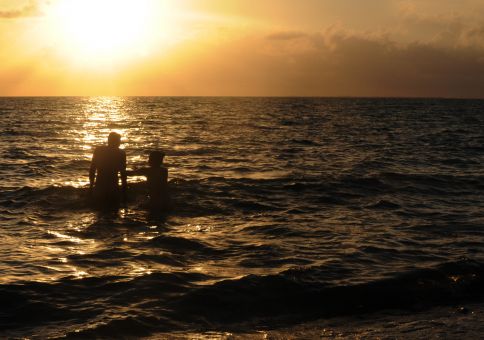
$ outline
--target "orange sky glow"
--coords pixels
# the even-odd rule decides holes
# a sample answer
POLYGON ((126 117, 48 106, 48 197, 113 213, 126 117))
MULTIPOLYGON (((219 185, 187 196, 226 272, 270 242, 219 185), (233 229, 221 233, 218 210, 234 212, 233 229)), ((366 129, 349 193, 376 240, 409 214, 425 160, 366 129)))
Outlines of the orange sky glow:
POLYGON ((413 97, 484 97, 484 2, 480 0, 269 0, 262 1, 236 0, 0 0, 0 96, 125 95, 229 96, 390 96, 413 97))

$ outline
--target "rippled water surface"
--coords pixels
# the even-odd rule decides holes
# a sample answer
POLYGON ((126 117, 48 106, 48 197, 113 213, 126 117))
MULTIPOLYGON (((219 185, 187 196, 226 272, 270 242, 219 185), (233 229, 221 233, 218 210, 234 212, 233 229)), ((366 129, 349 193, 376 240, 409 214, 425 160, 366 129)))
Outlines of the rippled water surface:
POLYGON ((354 307, 361 311, 403 306, 415 302, 433 304, 483 294, 476 287, 482 283, 484 271, 484 101, 458 100, 267 98, 151 98, 95 97, 91 98, 0 98, 0 224, 0 332, 9 336, 45 335, 56 336, 147 336, 157 332, 219 330, 295 323, 317 317, 347 314, 354 307), (115 213, 93 211, 87 202, 88 170, 93 147, 104 143, 110 130, 122 133, 129 169, 145 166, 149 150, 165 150, 174 207, 169 214, 145 210, 146 189, 142 178, 130 177, 129 202, 115 213))

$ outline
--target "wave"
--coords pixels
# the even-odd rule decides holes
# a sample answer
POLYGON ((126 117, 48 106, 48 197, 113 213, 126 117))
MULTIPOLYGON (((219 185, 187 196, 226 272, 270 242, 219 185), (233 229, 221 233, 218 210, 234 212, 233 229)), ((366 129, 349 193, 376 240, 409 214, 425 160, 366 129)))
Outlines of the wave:
POLYGON ((76 279, 69 277, 54 283, 28 282, 0 286, 0 333, 25 328, 26 323, 32 329, 46 325, 52 325, 54 321, 60 328, 69 328, 69 325, 85 325, 91 322, 99 325, 110 316, 120 318, 125 314, 129 306, 138 304, 143 301, 146 305, 151 298, 160 299, 166 301, 174 297, 181 291, 185 291, 197 282, 208 279, 206 275, 194 273, 156 273, 134 278, 117 276, 76 279))
MULTIPOLYGON (((254 178, 228 178, 221 176, 190 180, 172 179, 169 184, 174 210, 182 214, 199 214, 260 212, 265 211, 303 213, 311 209, 318 209, 322 204, 354 206, 356 204, 365 209, 401 210, 405 208, 405 199, 410 195, 419 200, 433 196, 437 199, 466 195, 475 195, 477 191, 484 191, 484 176, 474 176, 409 174, 389 172, 361 176, 343 175, 336 177, 329 177, 323 180, 319 177, 309 176, 303 177, 287 174, 279 178, 260 179, 254 178)), ((0 206, 11 208, 20 208, 32 205, 48 209, 67 210, 89 209, 88 189, 54 185, 40 188, 26 186, 15 190, 3 190, 0 206)), ((136 208, 142 208, 146 202, 147 190, 145 183, 134 183, 129 186, 127 205, 136 208)))
POLYGON ((456 303, 470 299, 483 298, 484 294, 481 288, 484 283, 484 264, 464 259, 463 261, 447 263, 434 268, 422 269, 397 275, 391 278, 356 285, 324 287, 324 282, 311 282, 306 279, 313 276, 317 268, 312 268, 301 270, 290 270, 276 276, 248 276, 238 280, 220 282, 212 286, 199 289, 184 296, 174 304, 181 315, 195 317, 203 312, 205 317, 222 324, 243 322, 252 319, 269 321, 274 319, 290 321, 295 316, 306 319, 311 318, 330 317, 372 312, 384 309, 411 309, 429 307, 456 303))
MULTIPOLYGON (((171 199, 170 210, 176 214, 185 215, 202 215, 228 212, 280 210, 283 209, 275 205, 259 203, 257 198, 251 197, 251 194, 246 192, 247 188, 239 187, 216 187, 218 184, 196 181, 173 181, 169 186, 171 199)), ((20 210, 30 207, 39 207, 46 211, 67 211, 92 210, 96 206, 91 202, 88 188, 84 187, 80 188, 69 186, 50 186, 43 188, 25 186, 19 189, 3 191, 0 207, 20 210)), ((148 201, 148 190, 145 183, 136 183, 131 185, 128 190, 127 202, 120 206, 138 210, 151 210, 148 201)))
POLYGON ((467 259, 446 263, 434 267, 396 274, 388 278, 354 285, 329 286, 322 279, 316 279, 321 273, 321 268, 315 267, 288 270, 277 275, 250 275, 234 280, 221 281, 211 284, 205 283, 215 278, 199 273, 155 273, 133 278, 117 276, 79 279, 68 278, 52 283, 27 282, 0 286, 0 331, 20 331, 27 321, 31 328, 51 325, 54 321, 63 332, 85 336, 116 336, 122 329, 126 336, 140 336, 150 332, 173 331, 194 327, 208 330, 213 329, 248 328, 260 326, 274 327, 308 321, 315 319, 369 313, 389 309, 420 310, 442 305, 448 305, 483 299, 484 264, 467 259))
POLYGON ((215 254, 219 252, 218 250, 198 241, 184 238, 169 236, 162 235, 154 238, 148 241, 149 245, 152 247, 160 248, 169 250, 176 253, 180 252, 193 254, 193 252, 199 252, 204 254, 205 256, 209 254, 215 254))
POLYGON ((3 191, 2 194, 3 198, 0 202, 0 205, 11 208, 24 208, 30 206, 39 206, 51 210, 74 210, 89 208, 88 197, 88 188, 77 188, 70 186, 50 186, 43 188, 36 188, 28 186, 25 186, 19 189, 3 191))

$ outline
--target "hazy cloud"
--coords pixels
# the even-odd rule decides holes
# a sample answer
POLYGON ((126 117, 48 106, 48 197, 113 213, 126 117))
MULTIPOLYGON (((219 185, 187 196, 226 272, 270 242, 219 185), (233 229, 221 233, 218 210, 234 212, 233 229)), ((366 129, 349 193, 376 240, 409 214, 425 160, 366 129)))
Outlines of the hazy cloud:
POLYGON ((18 9, 8 10, 1 10, 0 8, 0 18, 11 19, 25 17, 29 17, 38 16, 42 14, 40 8, 39 2, 35 0, 30 0, 26 5, 18 9))
MULTIPOLYGON (((484 47, 477 45, 448 46, 430 42, 417 42, 403 44, 384 36, 370 34, 360 34, 332 27, 324 32, 288 35, 281 31, 281 38, 269 39, 267 34, 240 36, 220 44, 199 41, 186 45, 185 49, 173 52, 173 63, 159 64, 160 55, 155 55, 132 67, 114 79, 86 73, 63 70, 53 75, 47 71, 42 72, 28 69, 18 70, 9 69, 7 73, 0 72, 0 93, 9 94, 66 94, 89 95, 99 94, 114 95, 184 95, 325 96, 385 96, 408 97, 463 97, 484 98, 484 47)), ((481 31, 475 31, 473 39, 481 39, 481 31)))
POLYGON ((403 45, 384 37, 352 34, 341 30, 329 30, 324 33, 288 35, 283 31, 280 36, 288 39, 246 38, 220 46, 209 54, 197 56, 197 62, 180 67, 186 72, 173 77, 166 73, 161 77, 153 77, 142 85, 154 89, 167 88, 167 84, 176 83, 178 91, 184 94, 209 95, 263 95, 336 96, 396 96, 419 97, 484 97, 484 49, 475 46, 459 47, 449 47, 428 43, 414 43, 403 45))
POLYGON ((306 36, 303 32, 291 31, 287 31, 285 32, 276 32, 268 35, 267 38, 270 40, 291 40, 301 38, 306 36))
MULTIPOLYGON (((358 27, 343 21, 330 21, 325 24, 329 28, 321 30, 294 25, 271 25, 214 30, 213 34, 195 35, 168 51, 161 48, 137 62, 128 65, 116 76, 84 72, 80 69, 58 69, 64 63, 60 56, 39 56, 37 60, 27 58, 26 65, 34 65, 31 69, 12 71, 4 65, 4 73, 0 72, 0 93, 14 93, 10 84, 14 84, 18 94, 67 94, 176 95, 339 96, 473 97, 484 98, 484 25, 482 21, 484 6, 481 0, 462 0, 477 10, 451 11, 459 5, 454 0, 388 1, 402 6, 385 7, 395 21, 393 26, 358 27), (43 65, 49 65, 48 69, 37 71, 43 65), (274 27, 283 27, 278 32, 274 27)), ((315 1, 314 6, 329 4, 336 6, 351 5, 352 1, 315 1)), ((24 13, 38 13, 38 5, 30 1, 30 10, 23 9, 24 13)))

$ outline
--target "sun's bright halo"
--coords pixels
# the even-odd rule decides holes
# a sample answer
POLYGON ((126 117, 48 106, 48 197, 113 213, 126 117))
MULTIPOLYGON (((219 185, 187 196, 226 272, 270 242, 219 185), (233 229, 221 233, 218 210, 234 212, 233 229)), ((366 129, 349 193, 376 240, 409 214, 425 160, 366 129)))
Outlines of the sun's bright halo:
POLYGON ((61 47, 64 53, 79 62, 98 64, 120 62, 146 53, 150 43, 150 31, 153 24, 154 0, 58 0, 52 10, 52 16, 55 22, 54 26, 61 41, 61 47))

